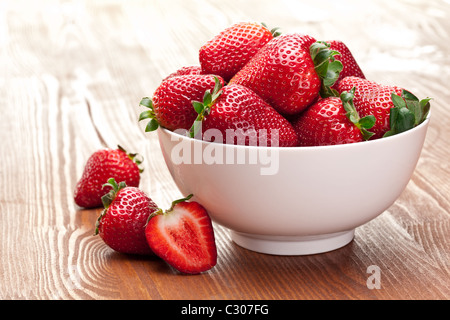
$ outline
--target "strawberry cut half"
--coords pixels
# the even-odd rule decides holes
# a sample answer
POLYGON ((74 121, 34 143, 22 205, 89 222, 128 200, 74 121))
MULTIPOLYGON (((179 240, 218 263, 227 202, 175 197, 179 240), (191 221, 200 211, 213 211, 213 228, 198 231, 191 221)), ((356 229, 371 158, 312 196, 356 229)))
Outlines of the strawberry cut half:
POLYGON ((180 272, 190 274, 197 274, 209 270, 215 266, 217 262, 217 250, 215 242, 214 232, 211 220, 205 208, 197 202, 193 201, 188 201, 193 195, 189 195, 188 197, 174 201, 170 209, 164 211, 160 209, 149 217, 145 232, 148 244, 154 253, 180 272))

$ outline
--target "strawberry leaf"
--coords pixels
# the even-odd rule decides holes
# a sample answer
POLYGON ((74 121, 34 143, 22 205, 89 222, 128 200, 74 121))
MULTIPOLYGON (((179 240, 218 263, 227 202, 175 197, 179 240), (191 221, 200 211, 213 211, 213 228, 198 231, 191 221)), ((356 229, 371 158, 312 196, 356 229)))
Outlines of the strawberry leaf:
POLYGON ((389 118, 390 126, 390 130, 385 133, 383 137, 391 136, 411 129, 424 121, 429 113, 430 105, 430 98, 420 100, 412 93, 406 90, 402 90, 402 95, 401 97, 393 92, 391 96, 394 107, 390 109, 390 114, 389 118))
POLYGON ((194 109, 198 115, 197 116, 189 131, 189 136, 192 138, 196 137, 201 128, 201 123, 206 115, 208 115, 212 106, 214 105, 215 101, 219 98, 222 93, 222 87, 218 77, 214 76, 215 84, 214 88, 212 92, 209 90, 205 91, 202 102, 196 101, 191 101, 194 109))
POLYGON ((320 92, 320 96, 323 98, 333 96, 339 97, 339 93, 331 88, 338 79, 339 75, 343 68, 343 64, 339 61, 334 58, 335 55, 341 55, 338 51, 330 49, 330 44, 323 41, 317 41, 310 46, 310 54, 315 66, 315 70, 320 79, 322 83, 320 92))
POLYGON ((122 189, 126 187, 126 183, 122 181, 118 185, 114 178, 109 178, 111 179, 108 179, 107 183, 103 184, 103 188, 107 186, 111 187, 112 189, 101 198, 102 202, 104 206, 104 209, 101 214, 98 218, 95 225, 95 230, 94 235, 97 235, 99 232, 99 227, 100 221, 105 214, 106 214, 107 210, 111 204, 114 200, 118 192, 122 189))
POLYGON ((203 111, 204 107, 203 103, 197 101, 193 101, 192 103, 195 111, 196 111, 197 114, 199 114, 203 111))
POLYGON ((371 115, 369 115, 364 117, 359 120, 359 124, 360 124, 362 128, 368 129, 372 128, 375 124, 376 120, 375 116, 371 115))
POLYGON ((149 132, 154 131, 159 127, 159 124, 156 118, 156 117, 152 100, 148 97, 143 97, 145 98, 142 98, 139 104, 145 107, 150 109, 151 110, 147 110, 140 113, 138 121, 147 120, 145 119, 150 119, 150 120, 145 129, 145 132, 149 132))
POLYGON ((402 90, 402 96, 406 103, 406 107, 414 114, 415 118, 415 123, 414 125, 416 126, 421 123, 425 120, 428 114, 430 107, 429 101, 432 99, 428 98, 419 101, 419 99, 414 95, 410 92, 406 90, 402 90))

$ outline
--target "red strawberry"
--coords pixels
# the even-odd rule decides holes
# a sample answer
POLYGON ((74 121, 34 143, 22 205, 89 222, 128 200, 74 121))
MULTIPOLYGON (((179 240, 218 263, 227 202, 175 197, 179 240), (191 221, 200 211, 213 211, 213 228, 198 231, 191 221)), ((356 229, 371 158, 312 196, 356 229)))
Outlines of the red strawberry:
POLYGON ((297 114, 304 110, 317 99, 321 90, 325 93, 325 89, 332 85, 337 80, 342 64, 334 60, 333 56, 338 53, 329 50, 329 45, 323 42, 317 42, 312 36, 296 34, 286 34, 273 39, 264 47, 230 80, 229 84, 240 84, 253 90, 280 113, 288 115, 297 114))
POLYGON ((198 75, 202 74, 201 67, 199 66, 193 65, 195 66, 186 66, 181 68, 170 74, 165 78, 164 77, 163 81, 173 77, 185 75, 198 75))
POLYGON ((214 37, 199 49, 199 60, 204 74, 213 74, 221 76, 225 81, 229 81, 258 51, 261 48, 275 36, 275 29, 271 31, 261 24, 248 22, 244 22, 235 24, 227 28, 214 37))
POLYGON ((145 227, 150 215, 159 209, 155 203, 142 191, 135 187, 129 187, 123 182, 117 184, 114 179, 109 179, 107 185, 113 189, 102 198, 105 208, 98 220, 96 226, 96 232, 109 247, 121 253, 146 255, 153 253, 148 244, 145 233, 145 227))
POLYGON ((370 80, 353 77, 346 77, 339 82, 339 92, 348 91, 355 88, 353 101, 356 109, 362 118, 371 114, 376 117, 376 122, 374 126, 371 130, 375 135, 371 139, 376 139, 408 130, 420 123, 426 118, 430 107, 429 102, 429 98, 420 100, 411 93, 397 86, 382 85, 370 80))
MULTIPOLYGON (((198 102, 194 102, 194 106, 199 115, 195 124, 201 121, 203 135, 203 139, 223 143, 249 145, 291 147, 297 145, 297 136, 291 124, 282 116, 250 89, 239 85, 228 85, 221 89, 217 88, 211 95, 206 94, 203 103, 198 102), (229 136, 233 137, 231 142, 229 136), (210 137, 206 134, 209 133, 210 137)), ((195 136, 196 129, 194 125, 191 131, 191 137, 195 136)))
POLYGON ((138 187, 140 182, 140 174, 142 170, 139 166, 142 162, 142 158, 135 154, 129 154, 119 145, 117 149, 102 149, 95 152, 88 159, 84 168, 82 175, 75 188, 74 195, 74 201, 78 206, 86 208, 102 207, 102 202, 101 197, 110 190, 109 188, 103 189, 103 185, 109 178, 113 178, 119 181, 123 181, 130 186, 138 187))
POLYGON ((181 272, 191 274, 197 274, 208 270, 214 267, 217 262, 217 250, 215 242, 214 232, 211 220, 205 208, 195 201, 188 202, 192 195, 187 196, 189 197, 174 201, 171 208, 164 212, 160 210, 151 215, 145 230, 147 241, 150 247, 154 253, 176 269, 181 272))
POLYGON ((352 102, 353 96, 353 92, 343 92, 340 97, 328 97, 320 100, 311 106, 299 116, 299 118, 292 123, 298 135, 300 146, 316 146, 342 144, 360 142, 368 139, 372 134, 366 130, 371 128, 374 124, 375 120, 373 116, 369 116, 361 119, 355 109, 352 102))
MULTIPOLYGON (((197 115, 192 106, 192 100, 201 100, 206 90, 213 90, 215 83, 215 79, 213 75, 185 75, 170 78, 162 82, 155 92, 152 99, 147 97, 142 99, 139 104, 151 109, 140 113, 139 121, 146 119, 151 119, 144 131, 152 131, 161 126, 170 130, 174 130, 182 128, 186 129, 190 128, 197 115)), ((224 84, 223 78, 219 78, 221 84, 224 84)))
POLYGON ((365 79, 365 75, 356 61, 353 55, 349 49, 346 44, 341 41, 337 40, 333 40, 329 41, 325 41, 330 45, 330 49, 339 52, 340 54, 335 56, 335 59, 341 62, 343 66, 343 68, 339 75, 338 79, 332 87, 333 89, 338 90, 338 85, 339 81, 348 76, 353 76, 365 79))

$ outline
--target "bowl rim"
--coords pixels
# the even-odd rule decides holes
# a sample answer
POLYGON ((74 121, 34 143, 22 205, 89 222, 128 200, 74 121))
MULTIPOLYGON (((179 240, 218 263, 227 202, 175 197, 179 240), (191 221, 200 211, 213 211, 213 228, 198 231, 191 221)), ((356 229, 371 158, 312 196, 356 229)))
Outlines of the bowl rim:
POLYGON ((161 126, 158 127, 158 130, 162 130, 172 136, 185 140, 191 141, 195 143, 200 143, 206 145, 215 145, 222 146, 225 148, 240 148, 252 150, 253 149, 262 150, 260 149, 277 150, 317 150, 332 149, 355 148, 362 145, 366 145, 380 143, 384 143, 384 141, 392 141, 396 139, 400 139, 404 136, 412 133, 419 130, 424 127, 428 125, 430 121, 431 111, 430 109, 424 121, 412 128, 406 131, 390 136, 373 140, 363 141, 354 143, 338 144, 334 145, 312 146, 277 147, 259 146, 240 145, 206 141, 189 137, 180 133, 173 131, 161 126))

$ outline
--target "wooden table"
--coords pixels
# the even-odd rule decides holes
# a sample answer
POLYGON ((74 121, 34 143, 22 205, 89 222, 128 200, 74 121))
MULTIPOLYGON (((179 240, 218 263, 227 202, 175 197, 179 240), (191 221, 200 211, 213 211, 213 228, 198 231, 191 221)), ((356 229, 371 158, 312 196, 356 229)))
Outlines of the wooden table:
POLYGON ((449 140, 450 98, 449 29, 450 5, 448 1, 326 1, 302 3, 294 0, 266 1, 184 1, 178 0, 126 1, 1 1, 0 6, 0 97, 1 119, 0 144, 2 159, 0 166, 0 299, 86 300, 121 299, 295 300, 310 299, 450 299, 449 233, 450 229, 449 140), (198 64, 198 48, 216 33, 237 21, 263 21, 286 32, 308 33, 322 40, 341 39, 350 47, 368 78, 386 84, 396 84, 409 89, 421 98, 432 97, 432 118, 422 154, 412 179, 397 202, 378 217, 356 230, 355 239, 345 247, 328 253, 304 256, 272 256, 249 251, 234 244, 225 228, 214 224, 218 249, 218 265, 208 272, 193 276, 181 275, 157 258, 132 257, 113 252, 94 234, 94 224, 102 209, 82 210, 73 203, 73 190, 89 155, 99 148, 121 145, 144 156, 144 170, 140 187, 163 208, 180 195, 164 163, 155 134, 145 133, 137 118, 142 109, 138 104, 141 97, 151 95, 163 77, 182 66, 198 64))

